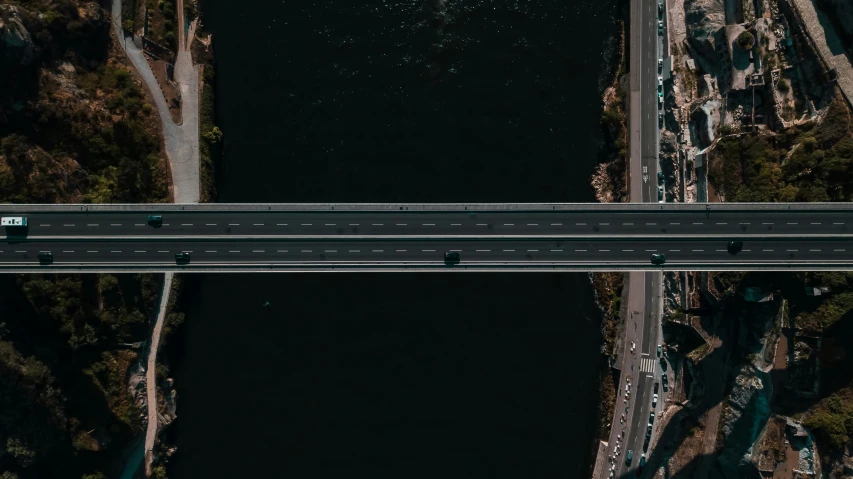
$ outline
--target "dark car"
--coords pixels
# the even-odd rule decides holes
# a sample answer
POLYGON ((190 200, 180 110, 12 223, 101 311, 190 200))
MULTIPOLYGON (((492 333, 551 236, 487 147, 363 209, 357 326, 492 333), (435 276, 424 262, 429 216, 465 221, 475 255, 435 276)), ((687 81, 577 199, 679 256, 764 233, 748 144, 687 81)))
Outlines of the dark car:
POLYGON ((666 259, 665 255, 663 254, 656 254, 658 253, 651 255, 651 263, 657 265, 661 265, 665 263, 666 259))
POLYGON ((657 173, 658 185, 662 185, 664 184, 664 180, 665 178, 663 172, 659 172, 657 173))
POLYGON ((733 255, 734 255, 740 252, 743 248, 743 242, 741 241, 730 241, 728 244, 728 252, 733 255))
POLYGON ((649 436, 647 436, 644 441, 643 446, 643 451, 647 451, 649 446, 650 439, 649 436))
POLYGON ((187 252, 183 252, 175 254, 175 259, 176 263, 181 264, 189 263, 190 261, 190 254, 187 252))
POLYGON ((461 260, 461 256, 459 252, 446 252, 444 256, 445 263, 450 264, 458 264, 461 260))
POLYGON ((659 385, 659 383, 655 382, 654 384, 653 393, 656 394, 658 393, 659 385))
POLYGON ((628 450, 625 459, 625 464, 630 467, 632 462, 633 455, 633 451, 632 450, 628 450))
POLYGON ((651 413, 650 411, 649 422, 649 426, 651 426, 654 422, 655 415, 653 410, 651 413))
POLYGON ((147 218, 147 222, 148 224, 153 226, 157 226, 162 224, 162 216, 160 215, 148 215, 147 218))
POLYGON ((645 454, 643 454, 640 459, 638 466, 637 472, 636 473, 636 477, 641 477, 646 461, 645 454))
POLYGON ((38 253, 37 257, 40 264, 51 264, 53 261, 53 257, 52 253, 46 252, 41 252, 43 253, 38 253))

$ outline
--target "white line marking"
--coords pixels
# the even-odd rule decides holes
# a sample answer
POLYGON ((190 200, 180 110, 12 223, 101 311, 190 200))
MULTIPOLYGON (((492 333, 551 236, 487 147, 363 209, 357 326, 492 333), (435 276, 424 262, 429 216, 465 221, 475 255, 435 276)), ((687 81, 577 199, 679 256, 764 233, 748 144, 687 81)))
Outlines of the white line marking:
POLYGON ((631 249, 624 249, 621 251, 626 252, 632 252, 635 250, 631 249))
POLYGON ((135 224, 135 226, 144 226, 144 224, 135 224))
POLYGON ((527 250, 529 252, 538 252, 538 250, 529 250, 531 249, 527 250))
MULTIPOLYGON (((489 252, 492 250, 484 250, 478 249, 474 251, 481 252, 489 252)), ((433 250, 422 250, 425 251, 435 251, 433 250)))
POLYGON ((405 252, 408 250, 404 250, 406 249, 400 250, 399 249, 394 251, 399 252, 405 252))
POLYGON ((74 253, 74 251, 73 250, 67 251, 64 250, 63 253, 74 253))
POLYGON ((506 224, 505 222, 504 226, 512 226, 515 224, 506 224))
POLYGON ((602 249, 598 251, 604 252, 608 252, 611 250, 607 249, 602 249))
POLYGON ((121 253, 120 249, 119 251, 110 251, 113 253, 121 253))
POLYGON ((449 251, 454 252, 460 252, 463 250, 459 249, 452 249, 449 251))
POLYGON ((818 222, 812 222, 811 225, 819 225, 822 223, 818 222))
POLYGON ((384 252, 384 250, 380 250, 382 249, 378 250, 372 250, 372 252, 384 252))
POLYGON ((762 222, 762 225, 771 225, 775 223, 772 222, 762 222))
POLYGON ((772 252, 775 250, 771 249, 764 249, 761 251, 768 252, 772 252))
POLYGON ((813 252, 819 252, 822 250, 820 249, 811 249, 808 251, 813 252))
POLYGON ((723 249, 717 249, 714 251, 719 252, 724 252, 727 250, 723 249))
POLYGON ((648 223, 647 221, 646 225, 649 226, 653 226, 657 224, 653 222, 652 223, 648 223))
POLYGON ((551 226, 562 226, 562 223, 551 223, 551 226))
POLYGON ((95 250, 91 250, 93 251, 87 251, 87 253, 96 253, 99 251, 95 250))
POLYGON ((121 226, 121 224, 111 224, 111 226, 121 226))
POLYGON ((336 226, 336 224, 325 224, 325 226, 336 226))
POLYGON ((837 222, 839 223, 833 223, 833 225, 842 225, 845 223, 841 222, 837 222))
POLYGON ((193 224, 182 224, 182 226, 193 226, 193 224))
POLYGON ((693 225, 703 225, 703 223, 701 222, 694 222, 693 225))
POLYGON ((515 252, 515 250, 513 249, 505 250, 507 249, 503 250, 503 252, 515 252))
POLYGON ((633 225, 632 221, 631 223, 622 223, 623 226, 633 226, 633 225))
POLYGON ((289 224, 277 224, 277 226, 286 226, 289 224))
POLYGON ((301 226, 312 226, 312 224, 301 224, 301 226))
POLYGON ((133 252, 137 253, 144 253, 147 251, 143 250, 137 250, 133 252))
POLYGON ((584 249, 575 249, 575 252, 585 252, 588 250, 584 249))
POLYGON ((695 252, 704 252, 704 250, 702 249, 695 249, 691 251, 695 252))
POLYGON ((487 226, 487 224, 475 224, 478 226, 487 226))
POLYGON ((798 252, 798 249, 788 249, 785 251, 790 252, 798 252))
POLYGON ((436 224, 428 223, 426 223, 422 225, 426 226, 433 226, 436 224))
POLYGON ((720 225, 727 225, 727 222, 718 222, 715 224, 720 225))
POLYGON ((263 250, 254 250, 251 252, 256 253, 262 253, 265 251, 263 250))
POLYGON ((587 224, 585 223, 576 223, 576 226, 584 226, 587 224))
POLYGON ((832 251, 837 252, 843 252, 846 250, 844 249, 835 249, 832 251))
MULTIPOLYGON (((277 250, 278 253, 286 253, 289 251, 287 250, 277 250)), ((235 252, 240 252, 238 251, 232 251, 235 252)))
POLYGON ((598 224, 601 226, 609 226, 609 222, 603 222, 598 224))
POLYGON ((158 253, 166 253, 170 252, 166 250, 164 251, 158 251, 158 253))
POLYGON ((74 224, 64 224, 65 227, 73 227, 76 225, 74 224))
POLYGON ((260 223, 262 224, 253 224, 253 226, 264 226, 264 224, 260 223))
POLYGON ((654 252, 658 250, 655 249, 649 249, 645 250, 645 252, 654 252))
POLYGON ((48 227, 52 225, 48 224, 40 224, 39 226, 44 227, 48 227))
POLYGON ((398 226, 406 226, 408 225, 404 223, 402 224, 395 224, 398 226))
POLYGON ((302 253, 312 253, 312 250, 301 250, 302 253))
POLYGON ((14 252, 19 253, 26 253, 26 251, 19 251, 17 250, 14 252))
POLYGON ((799 223, 793 222, 789 222, 786 224, 791 225, 796 225, 799 223))
POLYGON ((229 226, 239 226, 239 224, 229 224, 229 226))
POLYGON ((682 250, 678 249, 671 249, 668 251, 673 252, 679 252, 682 250))
POLYGON ((551 252, 563 252, 563 250, 561 249, 552 249, 551 252))
POLYGON ((670 225, 680 225, 680 222, 671 222, 670 225))
POLYGON ((360 252, 360 250, 349 250, 350 253, 354 253, 352 252, 356 253, 360 252))
POLYGON ((529 226, 538 226, 538 224, 526 224, 529 226))
POLYGON ((744 225, 749 225, 752 223, 746 222, 742 222, 737 224, 744 225))
POLYGON ((336 250, 324 250, 325 253, 335 253, 338 251, 336 250))
POLYGON ((214 250, 208 250, 204 252, 208 253, 215 253, 218 251, 214 250))
MULTIPOLYGON (((229 250, 229 253, 238 253, 241 251, 237 250, 229 250)), ((286 253, 286 250, 285 251, 286 253)))
POLYGON ((206 226, 216 226, 216 224, 206 224, 206 226))
POLYGON ((359 226, 359 224, 349 224, 349 226, 359 226))
POLYGON ((92 227, 97 227, 100 225, 98 224, 87 224, 87 226, 92 227))
POLYGON ((452 223, 451 226, 461 226, 461 224, 456 223, 452 223))
POLYGON ((372 226, 384 226, 384 224, 372 224, 372 226))

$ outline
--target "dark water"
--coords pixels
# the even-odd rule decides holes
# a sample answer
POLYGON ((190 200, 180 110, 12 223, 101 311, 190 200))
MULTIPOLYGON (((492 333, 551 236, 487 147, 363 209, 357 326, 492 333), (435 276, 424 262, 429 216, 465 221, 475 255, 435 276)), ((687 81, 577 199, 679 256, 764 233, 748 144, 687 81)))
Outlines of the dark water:
MULTIPOLYGON (((204 477, 491 477, 580 477, 587 473, 599 401, 596 382, 600 337, 598 316, 585 274, 314 275, 211 275, 192 278, 186 295, 187 323, 169 347, 179 392, 179 419, 172 431, 179 449, 169 472, 173 479, 204 477)), ((616 33, 615 2, 594 0, 543 2, 327 1, 273 3, 203 2, 206 27, 214 33, 217 61, 217 120, 226 137, 218 200, 225 202, 592 201, 588 180, 595 163, 605 51, 616 33)))

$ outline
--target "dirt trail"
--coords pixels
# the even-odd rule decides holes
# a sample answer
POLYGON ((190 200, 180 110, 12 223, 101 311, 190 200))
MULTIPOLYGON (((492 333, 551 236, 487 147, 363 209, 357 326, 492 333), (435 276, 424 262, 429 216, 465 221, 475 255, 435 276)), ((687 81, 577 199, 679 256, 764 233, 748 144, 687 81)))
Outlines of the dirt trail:
POLYGON ((158 426, 156 387, 156 359, 162 330, 169 300, 174 274, 170 272, 165 274, 158 314, 152 335, 152 341, 150 346, 146 372, 146 387, 148 407, 148 426, 145 441, 145 473, 148 478, 151 474, 151 465, 153 457, 153 449, 156 437, 158 426))

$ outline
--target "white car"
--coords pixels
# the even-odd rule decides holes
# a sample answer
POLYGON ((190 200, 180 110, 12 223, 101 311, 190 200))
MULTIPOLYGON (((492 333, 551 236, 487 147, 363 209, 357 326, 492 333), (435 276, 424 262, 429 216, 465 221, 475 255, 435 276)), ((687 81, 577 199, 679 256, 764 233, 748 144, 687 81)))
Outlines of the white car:
POLYGON ((652 406, 653 408, 657 406, 656 405, 658 399, 658 395, 656 394, 653 395, 652 406))
POLYGON ((659 76, 658 79, 658 88, 661 92, 663 88, 663 81, 662 76, 659 76))

